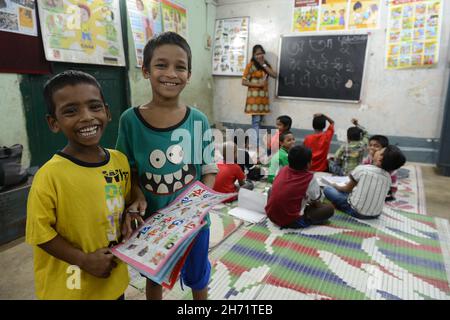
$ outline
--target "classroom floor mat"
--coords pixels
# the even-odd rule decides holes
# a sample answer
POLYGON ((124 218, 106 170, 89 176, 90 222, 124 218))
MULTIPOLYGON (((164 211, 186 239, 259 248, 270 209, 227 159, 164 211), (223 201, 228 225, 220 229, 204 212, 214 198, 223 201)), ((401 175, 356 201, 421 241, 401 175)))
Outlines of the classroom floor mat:
POLYGON ((211 209, 209 213, 211 222, 210 231, 210 243, 209 248, 211 250, 221 243, 227 238, 245 223, 241 220, 228 215, 228 211, 230 210, 231 206, 223 204, 220 204, 211 209))
POLYGON ((422 176, 422 171, 420 166, 415 164, 407 164, 398 170, 398 190, 395 197, 395 201, 387 202, 386 205, 394 209, 425 215, 426 215, 426 206, 423 181, 422 176))
MULTIPOLYGON (((327 225, 311 227, 303 230, 279 229, 267 219, 262 223, 242 228, 217 247, 209 256, 213 266, 209 289, 209 299, 280 299, 285 300, 292 299, 399 300, 424 300, 428 299, 445 300, 450 299, 450 250, 450 232, 447 220, 408 213, 386 207, 379 219, 368 221, 357 220, 338 211, 327 225)), ((190 289, 183 291, 178 286, 165 294, 165 299, 191 299, 190 289)))

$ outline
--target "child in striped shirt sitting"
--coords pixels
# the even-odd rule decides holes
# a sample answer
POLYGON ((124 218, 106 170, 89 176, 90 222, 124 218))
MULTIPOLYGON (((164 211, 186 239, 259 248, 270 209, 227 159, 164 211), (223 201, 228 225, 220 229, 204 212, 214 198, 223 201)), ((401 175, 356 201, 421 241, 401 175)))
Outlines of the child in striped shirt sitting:
POLYGON ((385 200, 391 185, 391 180, 390 173, 400 168, 406 161, 405 157, 398 147, 389 144, 387 147, 375 152, 373 159, 373 164, 357 166, 349 175, 350 181, 344 186, 333 185, 325 187, 324 191, 325 197, 332 202, 336 209, 340 210, 354 217, 361 219, 372 219, 376 218, 381 214, 385 200))

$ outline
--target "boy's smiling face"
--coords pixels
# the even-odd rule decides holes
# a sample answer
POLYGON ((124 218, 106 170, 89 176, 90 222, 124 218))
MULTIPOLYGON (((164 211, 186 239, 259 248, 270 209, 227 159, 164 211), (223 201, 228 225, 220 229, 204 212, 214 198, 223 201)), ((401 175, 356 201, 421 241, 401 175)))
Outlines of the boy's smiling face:
POLYGON ((186 85, 191 75, 189 71, 188 60, 187 54, 180 46, 172 44, 167 44, 157 47, 154 51, 150 62, 150 66, 143 66, 143 72, 144 78, 149 79, 151 83, 154 98, 161 98, 165 100, 170 99, 177 98, 186 85))
POLYGON ((62 131, 69 141, 68 145, 76 148, 97 147, 108 122, 111 118, 108 107, 105 105, 99 89, 94 85, 83 83, 72 85, 67 85, 60 89, 54 92, 52 99, 55 107, 55 115, 46 117, 51 130, 56 133, 62 131))
POLYGON ((376 151, 381 150, 383 148, 381 144, 376 140, 370 140, 369 142, 368 149, 370 156, 373 158, 376 151))

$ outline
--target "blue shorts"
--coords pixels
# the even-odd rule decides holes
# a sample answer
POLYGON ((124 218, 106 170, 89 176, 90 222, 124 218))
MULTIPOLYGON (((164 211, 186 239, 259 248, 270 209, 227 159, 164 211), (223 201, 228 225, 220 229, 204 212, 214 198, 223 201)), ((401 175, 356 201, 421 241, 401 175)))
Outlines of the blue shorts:
POLYGON ((193 290, 201 290, 207 287, 210 277, 211 269, 211 265, 208 259, 209 242, 210 234, 210 228, 203 228, 196 237, 195 242, 190 252, 187 257, 184 265, 181 271, 181 278, 184 283, 193 290))
POLYGON ((283 227, 281 229, 287 228, 298 229, 302 228, 306 228, 312 225, 312 221, 305 216, 305 214, 302 215, 302 216, 290 224, 283 227))

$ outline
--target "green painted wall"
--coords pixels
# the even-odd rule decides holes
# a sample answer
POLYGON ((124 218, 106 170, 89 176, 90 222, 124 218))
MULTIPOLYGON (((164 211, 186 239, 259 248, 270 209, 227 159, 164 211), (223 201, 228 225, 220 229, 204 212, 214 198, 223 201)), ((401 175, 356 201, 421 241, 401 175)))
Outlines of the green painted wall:
MULTIPOLYGON (((213 118, 213 84, 211 60, 211 50, 206 49, 206 33, 213 34, 216 11, 215 5, 205 3, 213 0, 179 0, 179 3, 187 8, 188 20, 188 41, 191 47, 193 55, 193 68, 191 81, 182 94, 183 101, 189 105, 196 106, 206 114, 212 124, 213 118)), ((3 118, 0 122, 0 145, 8 146, 17 143, 24 145, 23 164, 27 168, 30 163, 30 157, 23 103, 19 85, 21 76, 16 74, 0 74, 0 114, 3 118)), ((131 32, 128 24, 129 63, 130 67, 129 74, 131 101, 133 106, 147 102, 151 97, 150 84, 142 76, 140 69, 136 67, 136 60, 131 32)))
MULTIPOLYGON (((188 21, 188 41, 191 48, 193 57, 192 64, 193 64, 191 81, 182 93, 183 102, 189 105, 196 106, 206 114, 212 123, 213 120, 213 94, 212 61, 211 50, 205 49, 206 43, 206 34, 209 33, 212 37, 214 28, 216 9, 215 5, 205 3, 212 1, 198 0, 179 0, 178 2, 187 9, 188 21)), ((151 90, 149 81, 144 79, 141 72, 141 69, 136 67, 136 57, 130 27, 128 27, 129 57, 130 72, 129 73, 132 105, 135 106, 148 102, 151 98, 151 90)))
POLYGON ((10 146, 18 143, 23 145, 24 149, 22 161, 23 166, 28 167, 30 162, 30 158, 28 142, 22 97, 20 90, 20 75, 14 74, 0 74, 0 113, 1 117, 0 126, 0 146, 10 146))

